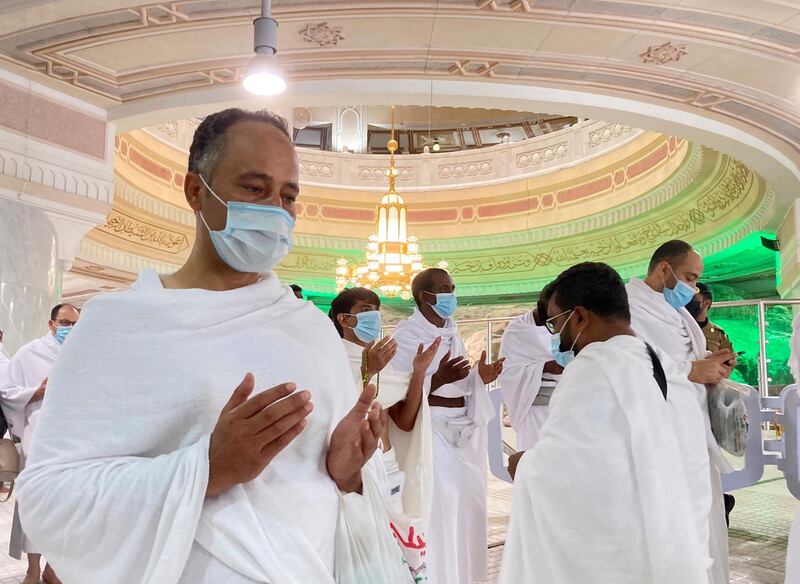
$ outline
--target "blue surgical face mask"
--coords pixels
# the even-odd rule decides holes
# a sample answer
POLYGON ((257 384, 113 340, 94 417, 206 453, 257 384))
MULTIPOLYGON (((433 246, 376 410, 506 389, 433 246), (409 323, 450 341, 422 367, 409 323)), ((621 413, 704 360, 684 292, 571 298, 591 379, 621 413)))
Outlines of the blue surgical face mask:
POLYGON ((356 315, 349 315, 357 317, 357 323, 353 330, 357 338, 361 341, 367 343, 373 342, 380 338, 381 330, 381 319, 380 312, 376 310, 359 313, 356 315))
MULTIPOLYGON (((555 334, 552 338, 551 343, 551 351, 557 364, 564 368, 571 362, 574 360, 575 356, 574 348, 582 332, 582 329, 575 338, 569 350, 565 351, 561 349, 561 343, 560 332, 555 334)), ((561 327, 561 331, 563 331, 565 326, 574 313, 572 312, 561 327)))
POLYGON ((677 309, 685 307, 693 298, 697 290, 682 280, 678 279, 671 267, 670 270, 675 277, 677 282, 673 288, 668 288, 665 286, 663 293, 666 301, 673 307, 677 309))
POLYGON ((211 194, 227 208, 226 228, 221 231, 211 231, 201 211, 200 216, 207 229, 212 243, 220 258, 234 270, 247 273, 269 273, 288 253, 292 248, 291 238, 295 220, 287 211, 278 206, 254 204, 241 202, 225 202, 213 191, 201 174, 201 180, 211 194))
POLYGON ((65 340, 72 330, 72 326, 57 326, 54 336, 58 344, 63 344, 65 340))
POLYGON ((448 318, 453 315, 457 307, 457 298, 455 293, 438 293, 436 296, 436 304, 431 305, 434 311, 442 318, 448 318))

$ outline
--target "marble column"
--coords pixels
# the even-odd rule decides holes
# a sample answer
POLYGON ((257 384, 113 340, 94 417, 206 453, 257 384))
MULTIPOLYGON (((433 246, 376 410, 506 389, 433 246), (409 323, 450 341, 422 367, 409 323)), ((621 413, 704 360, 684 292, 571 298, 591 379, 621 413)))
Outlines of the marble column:
POLYGON ((23 344, 45 333, 50 310, 60 299, 61 269, 57 254, 57 243, 55 229, 42 210, 16 201, 0 198, 0 277, 0 330, 4 331, 4 342, 7 353, 11 354, 23 344))
POLYGON ((51 308, 58 303, 61 295, 62 272, 72 265, 81 238, 93 227, 104 222, 113 202, 113 126, 108 123, 106 111, 0 68, 0 327, 5 332, 4 345, 11 354, 22 345, 45 333, 51 308))

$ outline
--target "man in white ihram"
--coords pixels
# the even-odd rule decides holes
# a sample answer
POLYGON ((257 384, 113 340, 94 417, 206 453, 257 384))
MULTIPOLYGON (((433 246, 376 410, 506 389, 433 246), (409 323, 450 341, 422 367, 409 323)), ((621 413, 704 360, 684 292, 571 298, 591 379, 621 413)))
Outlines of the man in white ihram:
MULTIPOLYGON (((723 455, 711 432, 705 384, 714 384, 729 376, 736 363, 736 355, 727 349, 708 354, 706 340, 701 328, 685 307, 697 292, 696 284, 702 275, 703 261, 699 254, 686 242, 674 240, 661 245, 652 256, 645 279, 631 278, 626 287, 631 307, 631 324, 638 337, 665 352, 675 363, 678 371, 692 381, 696 390, 696 402, 687 402, 686 406, 702 412, 710 461, 710 477, 712 497, 709 528, 709 549, 714 562, 709 573, 712 584, 728 584, 728 538, 721 478, 721 474, 733 470, 723 455)), ((694 482, 698 489, 706 490, 705 476, 700 476, 700 464, 694 482)), ((703 497, 696 494, 693 499, 699 504, 703 497)), ((679 438, 685 437, 679 427, 679 438)))
POLYGON ((397 350, 397 342, 390 336, 380 339, 382 328, 379 297, 374 291, 359 287, 344 289, 332 302, 329 315, 341 337, 357 384, 362 385, 374 382, 378 389, 376 398, 387 411, 387 419, 382 437, 384 475, 381 476, 387 500, 398 510, 421 519, 421 525, 427 530, 432 498, 432 454, 430 413, 423 387, 427 371, 439 347, 440 340, 436 339, 428 348, 419 347, 412 364, 412 372, 406 373, 395 370, 389 365, 397 350))
POLYGON ((512 426, 516 433, 516 450, 523 451, 532 448, 536 442, 549 412, 549 403, 564 368, 555 361, 551 350, 554 338, 545 325, 550 288, 546 286, 542 291, 535 309, 513 319, 504 331, 498 355, 506 359, 499 381, 512 426))
MULTIPOLYGON (((634 337, 624 285, 618 274, 606 264, 586 263, 569 268, 556 279, 548 307, 548 324, 560 340, 555 350, 567 365, 551 404, 551 411, 535 447, 522 455, 516 467, 511 515, 499 580, 500 584, 708 584, 707 569, 711 562, 695 517, 681 448, 676 437, 669 402, 677 395, 694 392, 685 379, 669 373, 669 357, 634 337)), ((698 430, 700 451, 705 452, 700 414, 692 418, 698 430)))
MULTIPOLYGON (((7 384, 7 381, 9 373, 10 359, 4 347, 4 332, 0 329, 0 405, 2 405, 2 393, 7 384)), ((2 414, 6 417, 5 407, 2 414)), ((6 420, 6 426, 8 423, 7 418, 6 420)))
MULTIPOLYGON (((54 564, 65 583, 186 584, 333 584, 338 506, 369 484, 361 469, 375 451, 382 428, 380 408, 371 402, 375 387, 367 387, 359 397, 342 345, 326 317, 312 304, 299 302, 271 271, 290 249, 298 185, 298 165, 295 151, 283 120, 268 113, 230 109, 208 116, 197 129, 191 147, 184 189, 188 205, 198 214, 195 244, 186 265, 170 276, 144 271, 130 290, 91 299, 50 378, 30 461, 19 481, 18 495, 23 526, 54 564)), ((408 575, 398 550, 395 573, 408 575)))
POLYGON ((412 293, 417 308, 409 318, 398 323, 393 334, 398 346, 397 353, 390 365, 397 370, 411 372, 420 346, 428 347, 440 338, 438 349, 425 374, 424 389, 430 406, 433 452, 433 494, 428 535, 427 557, 428 576, 431 584, 471 584, 485 579, 487 567, 487 426, 495 413, 485 386, 496 380, 503 368, 503 358, 487 364, 485 350, 475 367, 471 367, 466 358, 466 350, 453 317, 457 306, 456 287, 448 271, 438 268, 428 268, 417 275, 412 282, 412 293))
MULTIPOLYGON (((72 304, 59 304, 51 309, 47 334, 24 345, 15 353, 9 364, 5 387, 0 388, 0 400, 9 425, 9 432, 21 441, 21 463, 23 467, 31 451, 34 423, 47 390, 48 378, 61 352, 62 345, 81 316, 72 304)), ((9 555, 19 559, 23 553, 27 554, 28 566, 26 577, 22 584, 37 584, 41 578, 48 584, 56 584, 60 582, 49 562, 42 573, 40 564, 41 556, 39 548, 27 538, 20 524, 17 505, 11 532, 9 555)))

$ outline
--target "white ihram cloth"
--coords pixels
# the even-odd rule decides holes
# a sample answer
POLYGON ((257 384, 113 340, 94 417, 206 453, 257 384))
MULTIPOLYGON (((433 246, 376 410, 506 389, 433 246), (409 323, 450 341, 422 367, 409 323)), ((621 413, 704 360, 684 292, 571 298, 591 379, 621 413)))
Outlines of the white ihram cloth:
POLYGON ((534 401, 542 388, 553 389, 557 384, 561 376, 543 372, 545 364, 554 359, 551 349, 552 336, 545 326, 536 326, 532 310, 511 320, 504 332, 500 344, 499 356, 505 360, 499 382, 508 411, 512 427, 516 432, 516 442, 517 450, 526 450, 533 447, 546 420, 549 410, 549 405, 534 405, 534 401))
POLYGON ((17 493, 23 525, 66 584, 120 582, 128 584, 218 583, 333 584, 334 534, 337 526, 338 492, 325 467, 330 433, 356 400, 358 395, 340 339, 326 317, 314 305, 300 301, 272 274, 253 285, 221 292, 193 289, 164 289, 156 272, 146 270, 130 290, 96 297, 88 303, 51 376, 29 464, 19 480, 17 493), (289 380, 311 392, 314 409, 303 432, 255 479, 206 500, 209 438, 222 409, 246 372, 254 372, 257 392, 289 380))
MULTIPOLYGON (((786 571, 785 584, 800 584, 800 511, 798 511, 791 526, 786 557, 786 571)), ((796 384, 800 385, 800 313, 793 318, 790 346, 791 350, 788 365, 794 378, 796 384)))
POLYGON ((46 335, 30 342, 20 348, 10 360, 6 386, 0 390, 0 402, 9 425, 10 432, 22 440, 23 454, 30 454, 32 431, 30 427, 31 416, 41 408, 42 400, 30 404, 31 398, 44 379, 48 378, 62 347, 51 332, 46 335))
POLYGON ((7 424, 8 422, 8 417, 6 414, 7 409, 4 405, 4 401, 3 396, 9 382, 10 368, 10 359, 6 353, 2 343, 0 343, 0 407, 2 407, 3 413, 6 417, 7 424))
MULTIPOLYGON (((389 427, 389 438, 393 448, 387 454, 392 453, 399 469, 404 473, 405 477, 402 493, 402 501, 403 513, 421 518, 423 527, 427 528, 430 516, 433 490, 433 457, 430 408, 423 390, 421 405, 413 428, 409 433, 398 428, 391 418, 387 416, 389 427)), ((380 374, 378 378, 371 379, 370 383, 379 383, 379 392, 376 399, 385 409, 404 399, 409 389, 410 373, 398 371, 390 364, 380 374)), ((343 339, 353 375, 358 385, 362 384, 361 365, 363 347, 343 339)))
MULTIPOLYGON (((494 416, 494 407, 475 366, 464 380, 443 386, 435 391, 435 395, 446 397, 465 397, 466 406, 461 408, 431 407, 433 454, 433 500, 428 531, 427 562, 430 584, 469 584, 486 579, 487 557, 487 424, 494 416)), ((438 337, 442 338, 439 349, 426 373, 424 388, 427 397, 430 392, 430 381, 444 355, 450 350, 451 358, 466 355, 466 349, 454 321, 448 318, 441 329, 428 321, 417 309, 410 317, 398 324, 393 334, 398 344, 398 351, 391 364, 397 370, 410 372, 420 343, 427 347, 438 337)))
POLYGON ((653 375, 652 363, 643 343, 632 336, 616 336, 607 342, 588 344, 565 370, 551 405, 551 412, 536 446, 522 457, 516 474, 511 514, 499 582, 505 584, 706 584, 709 559, 696 531, 689 488, 667 405, 653 375))
POLYGON ((7 379, 10 363, 10 359, 6 353, 2 342, 0 342, 0 390, 5 387, 7 383, 7 379))
MULTIPOLYGON (((631 312, 631 324, 637 336, 666 353, 675 362, 676 372, 688 377, 692 361, 704 359, 708 355, 705 336, 697 323, 685 308, 676 309, 667 303, 663 294, 655 291, 639 278, 632 278, 626 286, 631 312)), ((706 388, 703 384, 693 384, 696 390, 696 403, 686 402, 689 408, 699 407, 703 415, 706 439, 710 460, 710 477, 712 492, 712 502, 710 518, 710 537, 709 544, 714 564, 710 570, 711 584, 727 584, 729 580, 728 554, 728 539, 721 479, 721 473, 729 473, 734 469, 725 458, 711 431, 706 388)), ((683 432, 679 422, 678 433, 683 432)), ((678 422, 682 421, 679 414, 678 422)), ((699 478, 693 483, 699 483, 699 478)))
MULTIPOLYGON (((0 401, 9 426, 10 433, 20 439, 21 443, 18 447, 21 452, 21 467, 26 466, 26 460, 31 451, 34 423, 42 404, 41 400, 31 403, 31 399, 43 380, 49 376, 62 347, 51 332, 47 334, 24 345, 15 353, 8 365, 7 382, 0 392, 0 401)), ((21 558, 23 553, 38 553, 37 546, 30 541, 20 523, 17 503, 14 512, 9 552, 12 557, 21 558)))

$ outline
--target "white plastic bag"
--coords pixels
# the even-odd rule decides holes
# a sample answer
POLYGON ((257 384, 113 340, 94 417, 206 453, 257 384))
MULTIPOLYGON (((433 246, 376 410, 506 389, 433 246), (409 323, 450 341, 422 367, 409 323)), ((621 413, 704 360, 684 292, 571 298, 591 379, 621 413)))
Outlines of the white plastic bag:
POLYGON ((371 471, 367 467, 374 461, 370 461, 362 473, 363 487, 363 495, 352 493, 347 494, 339 493, 339 507, 334 554, 334 577, 337 584, 415 584, 390 527, 390 522, 382 496, 371 471))
POLYGON ((399 546, 405 561, 406 568, 410 573, 415 584, 428 584, 426 559, 427 549, 427 537, 423 530, 421 518, 399 512, 391 506, 387 506, 387 511, 390 521, 390 528, 399 546))
POLYGON ((726 379, 718 384, 708 386, 708 403, 710 420, 712 432, 718 444, 725 450, 731 454, 738 457, 744 456, 746 447, 749 424, 746 409, 745 397, 753 389, 749 386, 737 383, 726 379))
POLYGON ((382 495, 389 523, 387 527, 393 535, 402 553, 406 566, 410 573, 415 584, 427 584, 427 566, 426 562, 427 544, 427 536, 424 531, 421 517, 403 513, 402 492, 404 481, 404 473, 400 471, 391 450, 383 453, 380 459, 380 464, 372 464, 369 468, 374 473, 374 477, 382 495))

